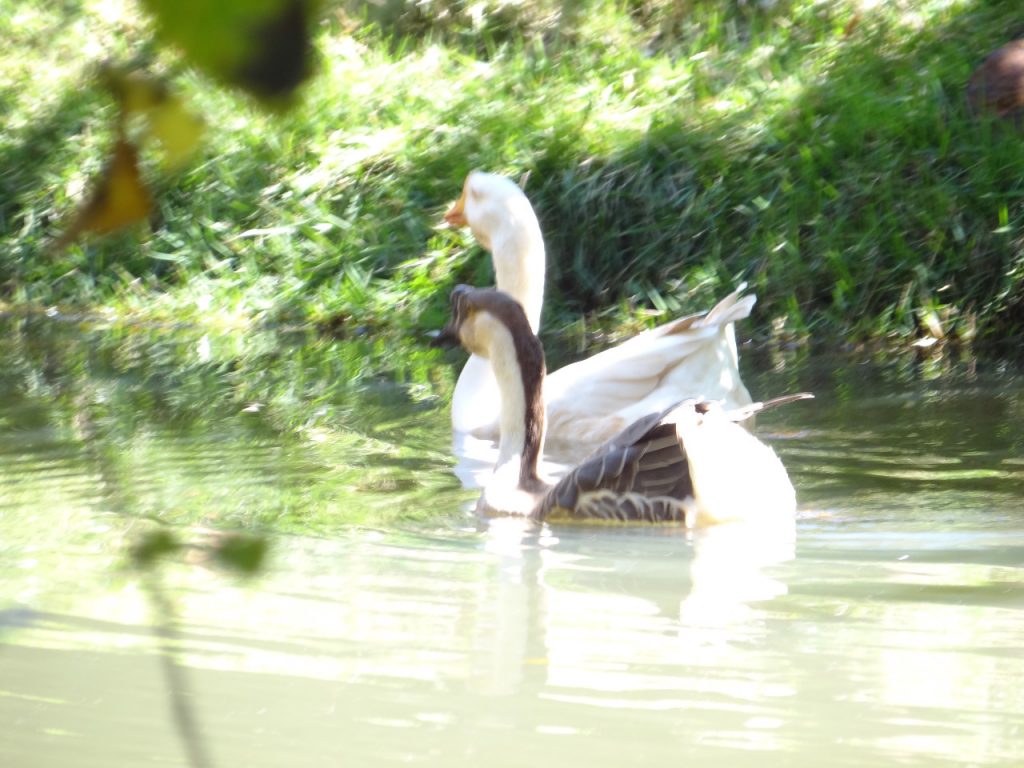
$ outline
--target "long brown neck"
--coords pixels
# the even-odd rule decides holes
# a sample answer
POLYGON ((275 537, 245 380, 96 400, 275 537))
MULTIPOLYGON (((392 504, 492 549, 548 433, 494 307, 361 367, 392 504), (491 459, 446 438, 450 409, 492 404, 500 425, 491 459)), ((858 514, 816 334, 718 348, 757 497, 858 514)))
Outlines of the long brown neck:
POLYGON ((545 362, 542 344, 533 332, 521 306, 509 297, 497 291, 477 290, 479 308, 493 316, 507 333, 496 334, 488 353, 501 393, 501 432, 498 463, 499 467, 515 459, 519 459, 519 487, 532 492, 542 485, 538 472, 538 465, 543 446, 545 431, 545 410, 543 400, 543 382, 545 375, 545 362))
MULTIPOLYGON (((536 490, 541 483, 538 473, 538 465, 544 442, 546 424, 543 397, 543 382, 546 372, 543 350, 538 338, 531 331, 522 343, 516 343, 516 352, 521 373, 525 408, 524 419, 524 441, 522 459, 520 470, 520 487, 531 491, 536 490)), ((513 333, 513 339, 518 338, 513 333)))

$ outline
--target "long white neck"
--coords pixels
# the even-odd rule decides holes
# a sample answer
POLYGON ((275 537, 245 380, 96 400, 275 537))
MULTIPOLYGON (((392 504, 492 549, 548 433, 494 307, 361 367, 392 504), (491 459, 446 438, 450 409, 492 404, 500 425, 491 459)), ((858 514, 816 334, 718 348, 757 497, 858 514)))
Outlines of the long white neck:
POLYGON ((536 333, 539 329, 544 295, 546 260, 545 247, 538 220, 528 200, 524 197, 510 200, 507 207, 508 216, 497 231, 492 234, 490 243, 496 279, 497 288, 509 294, 523 306, 532 330, 536 333))

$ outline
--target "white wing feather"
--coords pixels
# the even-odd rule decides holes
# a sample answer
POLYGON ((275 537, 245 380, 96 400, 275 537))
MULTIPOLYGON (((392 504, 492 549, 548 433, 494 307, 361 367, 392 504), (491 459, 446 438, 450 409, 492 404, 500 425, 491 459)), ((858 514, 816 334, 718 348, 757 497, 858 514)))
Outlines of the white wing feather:
POLYGON ((549 441, 555 450, 564 450, 576 443, 593 444, 604 440, 641 416, 658 411, 686 397, 702 397, 709 400, 721 400, 728 409, 748 404, 752 401, 739 375, 733 323, 749 315, 755 301, 755 296, 741 296, 742 286, 703 317, 680 319, 643 333, 617 346, 550 374, 545 383, 549 441))

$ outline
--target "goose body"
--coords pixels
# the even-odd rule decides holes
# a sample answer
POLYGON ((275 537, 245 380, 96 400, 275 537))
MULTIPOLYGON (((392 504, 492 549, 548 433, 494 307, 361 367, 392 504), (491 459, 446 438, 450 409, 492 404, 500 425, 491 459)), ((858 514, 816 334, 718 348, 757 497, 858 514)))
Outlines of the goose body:
MULTIPOLYGON (((665 408, 686 396, 701 396, 709 400, 721 400, 727 408, 751 404, 751 398, 739 375, 734 322, 748 316, 756 300, 753 295, 742 296, 742 287, 706 313, 679 319, 638 335, 613 348, 553 372, 547 378, 547 413, 549 434, 555 451, 569 445, 590 451, 642 416, 665 408)), ((478 242, 492 254, 497 287, 522 303, 534 334, 538 331, 542 306, 546 260, 543 240, 535 213, 524 193, 513 181, 501 176, 474 170, 466 179, 462 193, 444 217, 452 226, 469 226, 478 242)), ((498 385, 490 364, 474 353, 459 376, 452 402, 453 431, 493 440, 498 438, 498 385)))
POLYGON ((786 471, 774 452, 737 423, 765 407, 810 395, 799 395, 733 409, 692 398, 673 403, 628 425, 555 483, 540 476, 538 462, 544 447, 546 423, 543 391, 546 385, 543 349, 520 304, 502 291, 459 286, 452 292, 452 319, 437 340, 457 342, 492 365, 500 395, 500 438, 497 464, 479 499, 478 511, 488 514, 520 514, 539 520, 684 523, 693 526, 754 517, 763 520, 792 520, 796 496, 786 471))

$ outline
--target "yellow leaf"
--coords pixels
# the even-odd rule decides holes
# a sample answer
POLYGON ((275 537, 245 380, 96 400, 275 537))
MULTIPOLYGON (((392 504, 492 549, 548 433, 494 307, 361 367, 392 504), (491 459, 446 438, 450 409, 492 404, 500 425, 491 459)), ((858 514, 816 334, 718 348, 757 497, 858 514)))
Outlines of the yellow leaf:
POLYGON ((110 66, 103 69, 102 76, 110 90, 121 106, 123 116, 128 117, 136 113, 145 112, 158 107, 169 98, 167 87, 164 81, 137 71, 126 72, 116 67, 110 66))
POLYGON ((204 121, 189 110, 179 98, 169 95, 163 102, 149 111, 148 116, 149 131, 159 141, 163 151, 163 160, 166 167, 173 169, 181 167, 195 151, 198 146, 205 127, 204 121))
POLYGON ((139 174, 137 152, 132 144, 120 138, 115 145, 113 156, 105 167, 92 193, 80 208, 62 236, 57 241, 55 248, 59 249, 74 241, 82 234, 106 234, 119 230, 147 217, 152 208, 152 199, 139 174))
POLYGON ((153 137, 159 142, 163 151, 163 164, 169 169, 179 169, 196 149, 205 126, 203 120, 188 109, 183 99, 173 94, 164 80, 139 71, 126 71, 116 66, 108 65, 101 70, 101 77, 118 102, 121 109, 118 124, 123 132, 128 130, 127 121, 135 115, 142 115, 144 133, 141 138, 153 137))

